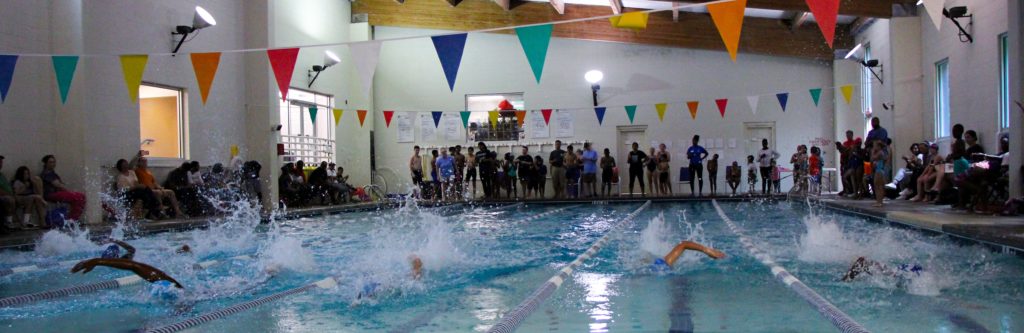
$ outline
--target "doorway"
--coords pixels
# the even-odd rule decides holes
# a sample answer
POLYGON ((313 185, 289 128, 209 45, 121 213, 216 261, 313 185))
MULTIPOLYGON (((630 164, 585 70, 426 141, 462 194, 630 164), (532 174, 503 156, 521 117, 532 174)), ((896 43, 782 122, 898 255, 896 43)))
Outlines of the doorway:
POLYGON ((761 143, 762 139, 767 139, 770 147, 775 150, 775 122, 744 122, 745 133, 744 139, 745 155, 743 158, 745 164, 746 157, 751 155, 756 156, 762 147, 761 143))
MULTIPOLYGON (((635 125, 633 126, 617 126, 617 142, 618 148, 616 160, 619 172, 618 192, 622 195, 627 195, 631 194, 628 187, 628 165, 627 160, 629 152, 632 150, 632 143, 637 142, 640 146, 641 151, 646 146, 647 138, 646 133, 647 125, 635 125)), ((633 190, 640 190, 638 186, 633 190)))

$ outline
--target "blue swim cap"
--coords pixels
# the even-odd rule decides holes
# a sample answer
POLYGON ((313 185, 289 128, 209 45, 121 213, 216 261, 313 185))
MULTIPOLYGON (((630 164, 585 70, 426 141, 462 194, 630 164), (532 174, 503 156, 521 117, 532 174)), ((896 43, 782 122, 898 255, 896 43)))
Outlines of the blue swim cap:
POLYGON ((155 298, 160 300, 167 301, 175 301, 178 297, 178 290, 172 282, 164 280, 160 280, 153 283, 150 291, 150 295, 155 298))
POLYGON ((110 245, 105 249, 101 255, 101 258, 109 259, 112 258, 118 258, 120 255, 120 247, 114 244, 110 245))
POLYGON ((376 292, 380 285, 379 283, 375 282, 370 282, 363 285, 362 290, 357 296, 357 299, 360 299, 364 297, 372 297, 376 292))
POLYGON ((662 258, 658 258, 651 264, 650 268, 651 266, 652 271, 659 272, 667 272, 671 270, 671 266, 662 258))

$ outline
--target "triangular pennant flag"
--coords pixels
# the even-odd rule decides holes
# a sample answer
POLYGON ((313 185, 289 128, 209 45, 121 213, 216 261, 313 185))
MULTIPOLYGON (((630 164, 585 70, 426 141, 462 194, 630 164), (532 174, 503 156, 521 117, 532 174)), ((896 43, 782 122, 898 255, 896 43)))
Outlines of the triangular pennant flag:
POLYGON ((74 76, 79 58, 78 56, 52 56, 52 61, 54 68, 57 82, 61 97, 62 104, 65 104, 68 96, 70 87, 74 76))
POLYGON ((13 75, 18 57, 17 55, 0 55, 0 102, 5 101, 13 78, 13 75))
POLYGON ((315 128, 316 122, 316 117, 318 112, 318 108, 316 107, 309 107, 308 111, 310 115, 311 121, 315 128))
POLYGON ((785 113, 788 100, 788 93, 778 93, 776 95, 781 107, 783 112, 785 113))
POLYGON ((610 21, 613 27, 620 28, 625 28, 639 30, 646 29, 649 17, 648 12, 628 12, 621 15, 609 18, 610 21))
POLYGON ((637 106, 635 105, 627 105, 626 107, 625 105, 625 110, 629 119, 631 124, 634 122, 635 115, 637 106))
POLYGON ((454 91, 454 86, 457 76, 458 70, 460 66, 467 37, 466 33, 452 35, 432 36, 431 38, 451 91, 454 91))
POLYGON ((471 111, 461 111, 460 114, 464 128, 468 128, 469 120, 471 115, 471 111))
POLYGON ((552 110, 550 109, 542 109, 541 112, 545 121, 546 126, 548 124, 549 124, 551 113, 552 115, 552 110))
POLYGON ((299 52, 299 48, 291 48, 287 49, 275 49, 267 50, 268 57, 278 85, 282 100, 286 100, 297 56, 299 52))
POLYGON ((942 21, 944 16, 943 14, 944 4, 945 0, 924 0, 923 5, 930 18, 932 22, 935 26, 936 30, 940 30, 942 21))
POLYGON ((852 95, 853 89, 853 85, 845 85, 840 87, 840 89, 846 103, 846 104, 850 104, 851 102, 852 95))
POLYGON ((524 120, 526 115, 526 111, 524 110, 516 110, 515 113, 516 119, 517 117, 517 122, 520 127, 524 124, 524 120))
POLYGON ((747 96, 748 103, 749 103, 752 114, 756 114, 757 112, 757 107, 759 99, 759 96, 755 95, 756 96, 747 96))
POLYGON ((489 120, 492 126, 495 127, 497 126, 499 117, 499 112, 496 110, 488 112, 489 120))
POLYGON ((357 43, 349 44, 349 49, 352 59, 353 64, 358 75, 365 97, 370 98, 370 90, 372 87, 374 74, 379 60, 380 51, 382 43, 381 41, 367 41, 357 43))
POLYGON ((820 88, 816 88, 814 89, 810 89, 809 91, 813 101, 816 107, 819 106, 820 97, 822 89, 820 88))
POLYGON ((599 126, 604 124, 603 123, 603 119, 605 115, 606 108, 604 107, 595 107, 595 113, 597 117, 599 122, 599 126))
POLYGON ((728 99, 716 99, 716 104, 719 110, 721 117, 724 118, 724 114, 725 115, 728 102, 728 99))
POLYGON ((331 111, 333 111, 334 120, 336 127, 338 126, 343 115, 344 111, 344 110, 336 108, 335 108, 331 111))
POLYGON ((127 86, 129 96, 133 103, 138 101, 139 88, 141 84, 143 75, 148 59, 148 55, 122 55, 120 58, 121 65, 126 86, 127 86))
POLYGON ((658 115, 659 119, 659 122, 663 121, 667 108, 667 104, 665 103, 659 103, 655 105, 656 111, 658 115))
POLYGON ((442 111, 432 111, 431 113, 436 129, 439 125, 439 123, 443 113, 442 111))
POLYGON ((829 47, 832 49, 836 26, 836 22, 839 10, 839 0, 805 0, 816 21, 829 47))
POLYGON ((747 0, 733 0, 735 1, 711 4, 707 5, 707 9, 730 55, 731 58, 735 63, 745 10, 747 0))
POLYGON ((696 116, 698 111, 699 102, 697 101, 690 101, 686 103, 688 104, 687 105, 692 119, 695 119, 696 116))
POLYGON ((360 123, 360 127, 363 127, 367 112, 366 110, 357 110, 357 115, 360 123))
POLYGON ((383 111, 384 118, 386 123, 386 127, 390 128, 390 124, 394 113, 394 111, 390 110, 387 110, 383 111))
POLYGON ((190 56, 194 71, 201 94, 202 103, 205 105, 207 101, 210 89, 218 68, 221 55, 220 51, 210 53, 192 53, 190 56))
POLYGON ((517 28, 515 30, 533 72, 538 83, 540 82, 551 37, 553 26, 549 24, 545 25, 517 28))

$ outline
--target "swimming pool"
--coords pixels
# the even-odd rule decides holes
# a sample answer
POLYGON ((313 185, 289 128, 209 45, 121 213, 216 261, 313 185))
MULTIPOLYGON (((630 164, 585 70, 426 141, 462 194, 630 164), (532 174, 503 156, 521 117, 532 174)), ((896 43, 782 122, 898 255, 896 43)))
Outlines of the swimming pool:
MULTIPOLYGON (((139 249, 135 259, 160 267, 186 285, 187 292, 172 302, 153 296, 147 283, 0 308, 0 332, 127 331, 160 327, 335 276, 338 287, 312 289, 185 330, 192 332, 319 332, 323 331, 440 332, 486 331, 602 236, 609 235, 608 243, 585 262, 517 328, 522 332, 644 332, 649 331, 740 332, 835 332, 831 323, 783 284, 744 248, 709 201, 652 203, 618 229, 612 230, 622 219, 642 206, 642 202, 599 205, 557 205, 529 204, 512 207, 478 207, 463 205, 424 209, 406 208, 280 221, 259 227, 249 219, 229 219, 207 230, 152 235, 130 241, 139 249), (648 268, 653 257, 665 255, 677 241, 689 239, 724 250, 728 257, 715 261, 688 251, 669 274, 657 274, 648 268), (410 278, 409 254, 421 257, 426 271, 420 281, 410 278), (191 255, 175 255, 173 248, 188 243, 195 249, 191 255), (378 285, 374 297, 357 299, 367 285, 378 285), (218 260, 207 269, 195 268, 196 261, 218 260), (229 259, 246 254, 252 259, 229 259)), ((719 202, 724 212, 750 239, 753 245, 871 332, 1024 332, 1024 261, 1017 257, 993 253, 980 246, 961 246, 941 236, 931 236, 814 208, 799 202, 719 202), (838 281, 858 255, 890 264, 917 263, 926 269, 921 277, 898 279, 870 276, 847 284, 838 281)), ((64 268, 0 276, 2 298, 123 277, 130 274, 101 267, 86 275, 68 273, 64 268)), ((80 237, 48 235, 35 252, 0 252, 2 268, 95 256, 102 249, 80 237)))

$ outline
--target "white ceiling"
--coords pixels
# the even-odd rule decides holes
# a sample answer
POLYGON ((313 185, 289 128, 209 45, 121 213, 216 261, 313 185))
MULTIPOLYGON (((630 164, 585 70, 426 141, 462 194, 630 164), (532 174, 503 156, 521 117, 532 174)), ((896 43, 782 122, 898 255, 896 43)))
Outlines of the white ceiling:
MULTIPOLYGON (((672 8, 675 3, 668 1, 634 0, 622 0, 623 7, 652 10, 667 10, 672 8)), ((750 17, 777 19, 790 19, 792 14, 785 12, 787 11, 762 9, 747 8, 745 11, 745 16, 750 17)), ((587 5, 602 6, 609 6, 610 0, 563 0, 567 4, 587 5)), ((854 21, 857 17, 840 15, 837 19, 837 23, 842 24, 848 24, 854 21)), ((686 8, 679 10, 684 12, 707 13, 705 6, 697 6, 699 7, 686 8)), ((549 2, 549 0, 525 0, 535 2, 549 2)), ((807 21, 815 21, 812 14, 807 21)), ((686 4, 686 2, 675 2, 681 4, 686 4)))

